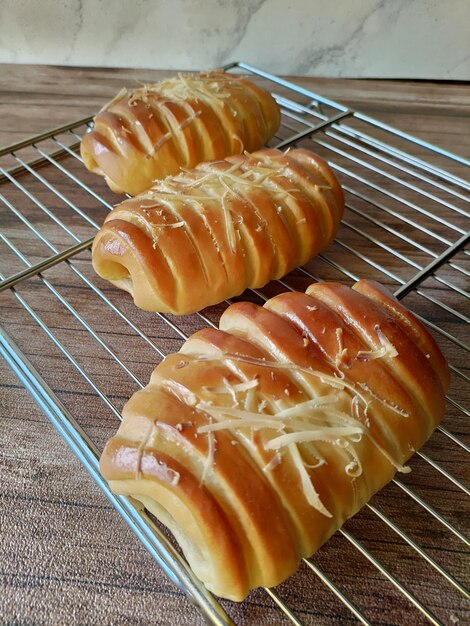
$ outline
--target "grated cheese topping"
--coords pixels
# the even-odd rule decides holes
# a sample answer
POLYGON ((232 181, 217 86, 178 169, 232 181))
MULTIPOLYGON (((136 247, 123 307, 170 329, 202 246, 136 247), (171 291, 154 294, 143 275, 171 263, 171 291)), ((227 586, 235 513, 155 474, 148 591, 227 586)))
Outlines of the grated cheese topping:
MULTIPOLYGON (((238 429, 250 427, 250 429, 257 430, 268 428, 278 430, 278 431, 283 430, 286 426, 284 423, 267 418, 257 417, 250 418, 240 417, 237 419, 228 419, 213 423, 208 424, 198 427, 198 433, 206 433, 229 429, 233 428, 238 429)), ((209 408, 197 407, 212 415, 212 413, 209 408)))
POLYGON ((107 103, 100 109, 99 114, 108 110, 117 102, 123 99, 126 95, 128 93, 126 88, 122 88, 118 93, 111 101, 107 103))
POLYGON ((360 387, 366 391, 372 396, 374 400, 376 400, 394 412, 404 417, 409 417, 409 413, 392 403, 374 393, 366 383, 358 383, 360 387))
POLYGON ((331 518, 332 514, 326 508, 321 501, 319 494, 318 494, 306 469, 302 458, 296 445, 290 444, 288 448, 299 473, 303 490, 308 503, 314 508, 326 517, 331 518))
POLYGON ((187 224, 183 221, 180 221, 171 223, 164 224, 166 223, 154 224, 153 227, 155 228, 159 228, 174 229, 183 227, 187 224))
MULTIPOLYGON (((355 437, 355 442, 359 442, 365 429, 360 423, 349 415, 335 408, 339 397, 333 393, 326 396, 314 398, 287 408, 283 408, 272 414, 264 415, 256 412, 234 407, 216 406, 206 401, 200 401, 195 409, 203 411, 211 417, 209 423, 197 428, 197 432, 201 434, 217 432, 223 430, 239 431, 248 428, 252 431, 270 429, 281 434, 265 442, 264 447, 265 451, 272 450, 278 453, 281 448, 288 448, 297 468, 298 468, 301 457, 296 444, 320 441, 347 448, 352 459, 345 467, 345 472, 352 478, 358 477, 363 472, 355 453, 350 451, 351 445, 346 439, 355 437), (293 452, 294 448, 298 453, 293 452)), ((303 471, 299 470, 303 490, 310 505, 326 515, 328 512, 321 502, 313 487, 305 485, 308 475, 304 466, 303 471)), ((259 379, 230 385, 232 393, 249 393, 258 387, 259 379)), ((214 390, 216 394, 228 394, 227 386, 211 388, 205 387, 205 391, 214 390)), ((267 468, 271 469, 278 464, 274 456, 267 468)), ((326 463, 319 454, 316 468, 326 463)), ((263 410, 267 406, 264 399, 263 410)), ((224 385, 229 382, 224 378, 224 385)))
MULTIPOLYGON (((275 361, 243 355, 219 351, 217 355, 196 355, 195 361, 214 361, 224 364, 239 377, 236 383, 223 378, 223 386, 204 386, 205 400, 198 398, 194 409, 207 413, 209 422, 197 428, 197 434, 208 435, 208 452, 204 468, 202 482, 206 479, 208 472, 214 461, 215 442, 214 433, 227 430, 240 440, 245 429, 250 429, 252 442, 254 431, 266 431, 266 436, 261 441, 265 451, 274 453, 267 464, 262 469, 269 472, 282 462, 282 454, 288 454, 296 467, 303 492, 308 503, 324 516, 332 517, 315 488, 313 477, 308 471, 325 465, 327 461, 317 449, 316 444, 321 442, 338 448, 345 457, 344 470, 355 490, 354 481, 362 475, 363 469, 356 447, 365 437, 399 472, 410 472, 409 468, 398 463, 387 450, 383 448, 370 431, 370 421, 366 410, 375 401, 404 417, 410 416, 406 411, 374 393, 367 384, 349 381, 341 368, 347 356, 342 329, 338 328, 335 332, 338 348, 335 363, 338 371, 330 374, 292 363, 275 361), (239 368, 236 363, 245 363, 269 369, 270 376, 274 381, 277 370, 316 377, 321 382, 334 389, 331 393, 309 398, 294 405, 284 394, 276 398, 266 399, 260 386, 260 375, 250 379, 239 368), (303 459, 300 447, 307 443, 309 454, 317 458, 317 463, 309 464, 303 459), (232 398, 232 407, 227 404, 232 398)), ((370 351, 358 351, 358 360, 384 357, 395 358, 399 353, 380 328, 375 326, 379 347, 370 351)))
MULTIPOLYGON (((245 204, 253 204, 249 194, 255 188, 262 190, 270 189, 270 195, 275 191, 276 202, 280 202, 276 209, 281 220, 287 226, 282 204, 290 194, 288 190, 279 188, 275 177, 286 176, 286 167, 274 160, 257 166, 243 161, 234 163, 223 169, 205 164, 193 170, 184 170, 176 176, 169 176, 162 180, 154 181, 154 186, 141 199, 166 204, 172 211, 177 212, 176 202, 189 203, 216 202, 222 212, 225 229, 225 236, 230 252, 235 255, 237 248, 237 242, 242 239, 241 225, 243 221, 242 217, 231 209, 231 199, 235 198, 245 204), (221 197, 220 187, 226 190, 221 197)), ((160 137, 146 156, 152 159, 160 148, 174 136, 173 131, 169 131, 160 137)), ((254 210, 258 223, 255 231, 260 232, 266 229, 267 223, 254 206, 254 210)), ((198 117, 196 112, 177 128, 181 128, 198 117)), ((154 242, 156 247, 158 238, 154 242)))
POLYGON ((227 239, 228 240, 231 252, 234 254, 236 249, 236 231, 234 223, 230 209, 226 202, 227 197, 231 190, 227 190, 223 195, 221 199, 221 205, 223 212, 224 216, 227 239))
POLYGON ((282 459, 281 453, 277 452, 266 465, 262 468, 264 472, 272 471, 276 467, 281 463, 282 459))
POLYGON ((201 76, 179 73, 177 77, 171 78, 160 82, 151 84, 144 84, 139 88, 133 90, 128 99, 129 105, 134 105, 140 101, 149 104, 149 96, 156 96, 171 101, 176 102, 185 101, 193 99, 196 101, 204 100, 217 101, 223 106, 224 100, 230 97, 230 92, 223 88, 223 81, 212 80, 208 80, 201 76))
POLYGON ((200 481, 200 485, 204 484, 206 480, 207 476, 211 470, 214 464, 215 456, 215 440, 214 436, 212 432, 207 432, 208 444, 208 453, 204 465, 203 470, 200 481))
MULTIPOLYGON (((231 385, 231 387, 236 393, 241 392, 247 391, 254 388, 258 386, 259 379, 255 379, 248 381, 231 385)), ((227 393, 227 387, 226 385, 223 387, 203 387, 203 389, 211 393, 216 393, 222 394, 227 393)))
POLYGON ((382 358, 395 358, 398 356, 398 352, 395 347, 382 331, 379 325, 374 326, 380 345, 378 348, 368 351, 358 351, 356 355, 356 359, 362 361, 367 361, 382 358))
POLYGON ((287 446, 293 443, 301 443, 313 441, 321 441, 335 443, 339 437, 345 437, 360 433, 361 435, 363 430, 353 427, 325 427, 315 430, 308 430, 289 433, 280 436, 270 440, 265 446, 265 449, 270 450, 277 450, 282 447, 287 446))
POLYGON ((343 332, 342 328, 337 327, 335 332, 338 345, 338 350, 334 360, 335 365, 337 369, 340 369, 348 355, 348 349, 343 347, 343 332))

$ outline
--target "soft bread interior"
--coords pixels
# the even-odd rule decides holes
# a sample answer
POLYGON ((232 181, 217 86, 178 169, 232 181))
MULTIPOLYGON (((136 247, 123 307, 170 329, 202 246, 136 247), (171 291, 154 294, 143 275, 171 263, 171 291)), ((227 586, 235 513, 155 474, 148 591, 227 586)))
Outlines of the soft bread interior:
POLYGON ((239 602, 246 594, 246 589, 242 595, 233 585, 233 594, 227 593, 227 580, 219 575, 215 576, 219 566, 215 561, 214 557, 216 553, 206 542, 207 534, 201 531, 190 509, 183 500, 162 485, 157 485, 152 481, 140 481, 137 489, 135 481, 121 480, 108 481, 112 491, 121 495, 128 495, 141 502, 149 512, 165 525, 175 538, 179 545, 192 570, 212 593, 239 602), (158 492, 158 502, 156 498, 156 488, 158 492))

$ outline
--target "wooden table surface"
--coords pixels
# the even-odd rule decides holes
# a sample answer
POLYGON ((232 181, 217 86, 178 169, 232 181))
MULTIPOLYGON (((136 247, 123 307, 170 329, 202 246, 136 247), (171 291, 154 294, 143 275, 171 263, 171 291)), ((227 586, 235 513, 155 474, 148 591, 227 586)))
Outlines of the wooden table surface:
MULTIPOLYGON (((67 447, 4 361, 0 362, 0 446, 0 623, 14 626, 61 624, 203 624, 200 614, 156 566, 67 447)), ((468 204, 468 192, 450 196, 459 210, 450 214, 445 205, 401 189, 396 169, 383 185, 390 212, 372 222, 358 216, 368 208, 364 194, 348 212, 349 225, 343 225, 339 240, 366 256, 374 238, 384 245, 371 256, 376 265, 365 264, 342 244, 333 245, 329 263, 317 260, 307 267, 312 275, 335 279, 345 278, 334 267, 346 267, 352 274, 371 275, 395 288, 432 259, 427 252, 408 245, 406 236, 438 255, 468 227, 461 213, 468 204), (428 224, 425 212, 418 216, 418 227, 397 220, 414 218, 417 206, 438 216, 439 240, 418 229, 428 224), (384 244, 413 260, 410 267, 385 251, 384 244), (406 202, 393 217, 397 192, 406 202), (377 266, 389 268, 388 275, 377 274, 377 266)), ((160 79, 173 73, 145 70, 122 70, 0 65, 0 147, 94 113, 124 85, 160 79)), ((465 158, 470 159, 470 87, 462 84, 296 77, 292 81, 465 158)), ((423 457, 412 459, 413 474, 400 477, 403 488, 394 483, 374 498, 374 504, 462 584, 469 585, 468 557, 460 541, 403 490, 411 489, 461 532, 469 531, 468 507, 461 489, 435 470, 423 457)), ((116 427, 116 420, 54 346, 39 337, 38 327, 10 293, 1 296, 1 323, 98 445, 102 445, 116 427)), ((349 522, 346 528, 444 624, 470 623, 470 607, 459 592, 368 509, 349 522)), ((314 560, 374 624, 414 625, 428 622, 420 612, 342 536, 335 535, 314 560)), ((102 384, 119 409, 135 387, 99 354, 73 319, 66 318, 37 277, 18 287, 18 291, 79 359, 86 371, 102 384)), ((55 288, 85 317, 144 382, 157 362, 154 352, 140 348, 123 325, 117 322, 87 293, 71 268, 55 267, 45 274, 55 288)), ((470 333, 459 318, 430 301, 434 296, 461 315, 468 314, 468 300, 445 288, 444 280, 468 291, 468 257, 459 251, 451 265, 442 266, 438 279, 430 278, 404 300, 409 307, 464 342, 470 333)), ((292 579, 278 591, 306 624, 356 623, 356 618, 306 566, 292 579)), ((463 484, 470 482, 468 459, 462 449, 441 432, 434 435, 424 452, 463 484)), ((267 594, 258 591, 239 607, 227 602, 223 605, 238 624, 288 624, 267 594)), ((135 311, 130 301, 101 281, 100 289, 166 351, 178 349, 181 340, 147 314, 135 311)), ((37 171, 98 221, 106 214, 102 207, 46 167, 37 171)), ((52 253, 31 243, 21 228, 14 229, 4 202, 1 225, 32 263, 52 253)), ((45 223, 37 209, 10 181, 1 181, 0 192, 40 229, 45 223)), ((443 425, 463 442, 469 443, 468 418, 450 404, 443 425)), ((456 344, 437 337, 450 361, 469 376, 468 354, 456 344)), ((98 179, 85 174, 79 162, 70 157, 67 166, 111 202, 116 200, 98 179)), ((54 205, 52 195, 28 175, 17 178, 46 206, 54 205)), ((68 246, 74 241, 53 226, 42 232, 58 250, 68 246)), ((469 409, 463 379, 454 377, 451 396, 469 409)), ((379 184, 378 173, 356 161, 351 175, 357 183, 360 174, 379 184)), ((7 251, 0 271, 8 275, 25 267, 7 251)), ((92 281, 88 251, 76 256, 73 265, 92 281)), ((342 144, 332 157, 339 166, 358 153, 342 144)), ((291 286, 305 289, 306 277, 294 272, 288 280, 291 286)), ((80 240, 92 236, 93 228, 79 223, 75 231, 80 240)), ((202 324, 193 317, 180 321, 187 334, 202 324)), ((457 176, 469 175, 460 163, 443 163, 457 176)), ((341 175, 342 184, 348 186, 348 198, 358 198, 354 184, 341 175)), ((445 203, 449 197, 434 186, 434 194, 445 203)), ((264 292, 270 296, 277 288, 271 285, 264 292)), ((215 320, 221 310, 211 312, 215 320)))

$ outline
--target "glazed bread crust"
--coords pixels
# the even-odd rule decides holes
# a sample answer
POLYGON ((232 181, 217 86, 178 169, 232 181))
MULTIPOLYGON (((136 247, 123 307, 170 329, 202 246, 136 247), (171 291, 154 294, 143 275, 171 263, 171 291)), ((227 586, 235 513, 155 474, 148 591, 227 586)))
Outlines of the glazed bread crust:
POLYGON ((134 196, 150 188, 154 181, 179 172, 180 167, 190 168, 201 162, 259 149, 274 135, 280 125, 280 109, 270 94, 245 78, 217 71, 195 75, 183 75, 155 84, 148 84, 129 92, 125 88, 95 116, 93 130, 85 135, 81 143, 81 153, 85 166, 92 172, 104 176, 110 188, 117 193, 127 193, 134 196))
POLYGON ((146 193, 123 202, 109 213, 93 244, 93 266, 99 275, 132 294, 136 305, 144 310, 187 314, 240 294, 247 288, 258 288, 305 263, 328 246, 338 230, 344 207, 343 192, 329 166, 319 157, 305 150, 295 150, 285 153, 272 149, 266 149, 251 154, 233 156, 221 161, 200 164, 194 169, 166 179, 146 193))
POLYGON ((261 307, 244 302, 231 305, 220 318, 220 329, 203 329, 187 340, 178 354, 169 355, 156 367, 146 388, 134 394, 124 408, 122 424, 101 455, 101 471, 115 493, 136 497, 173 532, 194 571, 214 594, 241 601, 253 587, 277 585, 295 571, 302 557, 309 557, 399 471, 408 472, 407 459, 424 444, 442 418, 450 370, 433 339, 418 320, 377 283, 361 280, 351 288, 335 283, 312 284, 305 293, 282 293, 261 307))

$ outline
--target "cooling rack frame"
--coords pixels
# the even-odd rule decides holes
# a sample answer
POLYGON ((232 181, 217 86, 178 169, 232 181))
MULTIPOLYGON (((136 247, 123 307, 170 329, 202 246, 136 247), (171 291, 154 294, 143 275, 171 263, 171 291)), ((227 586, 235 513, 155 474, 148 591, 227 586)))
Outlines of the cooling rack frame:
MULTIPOLYGON (((345 174, 344 158, 360 168, 347 174, 352 180, 380 194, 390 205, 370 201, 384 213, 380 217, 368 215, 358 206, 348 206, 352 214, 412 247, 424 256, 425 262, 410 258, 350 220, 343 222, 352 238, 356 234, 414 270, 411 274, 401 275, 386 265, 370 259, 363 248, 357 250, 346 236, 336 242, 343 252, 381 272, 396 285, 395 294, 400 300, 413 293, 463 323, 470 323, 469 318, 435 295, 435 290, 426 288, 426 281, 433 280, 439 287, 469 299, 469 294, 460 284, 449 281, 448 274, 454 271, 459 278, 470 276, 459 256, 469 257, 470 233, 464 227, 466 215, 463 203, 470 200, 470 183, 460 176, 446 171, 441 165, 442 159, 470 169, 470 161, 411 136, 350 108, 242 62, 226 65, 225 70, 239 70, 288 90, 293 99, 273 93, 282 107, 284 136, 277 136, 270 145, 286 148, 308 140, 333 155, 329 161, 339 174, 345 174), (425 156, 416 156, 367 132, 368 127, 407 145, 414 146, 425 156), (400 196, 402 186, 449 213, 444 215, 429 210, 415 199, 411 201, 400 196), (411 239, 407 230, 431 238, 438 248, 411 239), (444 230, 445 235, 432 230, 431 222, 444 230), (438 166, 428 158, 433 155, 440 157, 438 166), (360 129, 344 122, 360 121, 360 129), (450 269, 443 276, 438 273, 443 268, 450 269), (377 175, 381 177, 381 186, 374 181, 377 175)), ((60 163, 63 156, 78 159, 79 129, 86 130, 93 118, 87 117, 1 149, 0 157, 11 156, 16 164, 6 169, 0 166, 0 184, 13 185, 71 237, 74 243, 61 250, 52 244, 29 219, 0 193, 1 202, 53 253, 32 264, 6 235, 0 232, 1 242, 27 267, 1 279, 0 292, 9 291, 99 396, 103 394, 87 373, 54 335, 18 288, 34 277, 40 279, 45 286, 139 386, 143 384, 43 274, 56 266, 64 263, 143 340, 157 351, 162 358, 164 354, 130 317, 113 304, 106 294, 73 263, 74 258, 90 248, 93 237, 82 239, 51 212, 45 203, 21 185, 21 174, 29 173, 90 226, 98 227, 95 221, 39 173, 42 165, 57 167, 76 185, 108 209, 112 206, 60 163), (37 156, 24 161, 19 155, 23 149, 33 148, 37 156), (49 152, 40 145, 51 140, 57 148, 49 152)), ((4 329, 0 328, 0 353, 117 510, 172 581, 198 606, 209 624, 220 625, 234 624, 222 605, 200 584, 182 558, 141 505, 129 498, 118 497, 111 493, 98 468, 99 449, 39 372, 4 329)), ((443 624, 427 607, 359 541, 348 530, 340 529, 339 533, 432 624, 443 624)), ((366 507, 466 598, 470 598, 465 586, 384 513, 371 503, 366 507)), ((329 589, 360 623, 371 624, 366 614, 311 558, 303 562, 329 589)), ((396 477, 393 483, 459 540, 470 546, 470 542, 461 531, 396 477)), ((444 476, 453 486, 470 496, 470 489, 424 452, 417 452, 422 460, 444 476)), ((303 624, 274 588, 265 591, 293 624, 303 624)), ((428 320, 423 320, 436 333, 466 352, 470 349, 462 340, 428 320)), ((358 279, 355 270, 321 254, 324 264, 352 280, 358 279)), ((457 435, 441 425, 438 432, 468 454, 470 449, 457 435)), ((181 341, 188 337, 172 317, 158 314, 181 341)), ((196 315, 205 325, 215 326, 214 319, 204 311, 196 315)), ((453 374, 468 383, 470 379, 462 368, 452 365, 453 374)), ((470 413, 459 401, 450 397, 449 402, 467 417, 470 413)), ((294 289, 287 279, 277 281, 277 289, 294 289)), ((253 296, 264 302, 268 298, 263 290, 251 290, 253 296)), ((311 280, 319 279, 306 268, 298 268, 300 273, 311 280)), ((358 198, 354 184, 345 191, 358 198)), ((369 202, 369 196, 363 194, 358 200, 369 202)))

